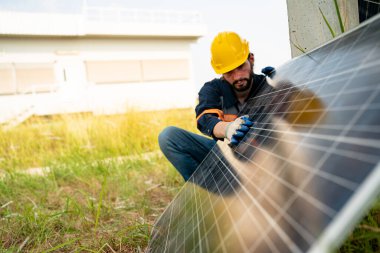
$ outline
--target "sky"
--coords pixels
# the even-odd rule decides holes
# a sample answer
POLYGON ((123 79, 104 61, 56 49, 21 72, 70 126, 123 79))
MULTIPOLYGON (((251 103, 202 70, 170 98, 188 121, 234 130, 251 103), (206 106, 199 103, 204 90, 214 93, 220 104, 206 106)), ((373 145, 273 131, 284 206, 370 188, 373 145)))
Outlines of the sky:
POLYGON ((261 68, 268 66, 278 67, 291 59, 290 47, 288 29, 288 24, 286 0, 175 0, 60 0, 0 0, 0 10, 29 11, 42 11, 68 13, 80 13, 84 2, 89 6, 108 6, 128 8, 151 9, 158 9, 199 11, 207 28, 207 32, 203 37, 199 39, 191 46, 193 54, 193 72, 196 86, 200 87, 207 81, 219 76, 214 73, 210 63, 210 45, 212 40, 218 32, 225 31, 232 31, 236 32, 243 38, 249 41, 250 49, 255 55, 255 73, 260 73, 261 68))

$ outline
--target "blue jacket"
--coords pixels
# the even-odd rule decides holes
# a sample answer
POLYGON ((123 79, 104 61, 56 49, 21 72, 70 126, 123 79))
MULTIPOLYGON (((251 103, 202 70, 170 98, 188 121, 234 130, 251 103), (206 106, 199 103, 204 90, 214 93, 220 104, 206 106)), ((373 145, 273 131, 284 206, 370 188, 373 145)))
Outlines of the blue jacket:
MULTIPOLYGON (((238 115, 244 105, 240 105, 230 84, 222 78, 218 78, 204 84, 204 85, 199 92, 199 102, 195 109, 197 120, 197 128, 203 133, 216 139, 213 135, 213 130, 216 124, 221 121, 233 121, 238 115)), ((272 87, 267 83, 264 75, 258 75, 254 74, 253 86, 247 99, 254 97, 259 94, 260 91, 264 89, 272 89, 272 87)))

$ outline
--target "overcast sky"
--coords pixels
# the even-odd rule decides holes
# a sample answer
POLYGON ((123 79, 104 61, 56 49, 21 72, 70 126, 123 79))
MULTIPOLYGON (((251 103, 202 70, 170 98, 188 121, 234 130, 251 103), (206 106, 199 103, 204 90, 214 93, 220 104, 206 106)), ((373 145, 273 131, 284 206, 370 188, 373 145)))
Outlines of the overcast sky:
POLYGON ((259 73, 261 68, 269 65, 277 67, 290 60, 290 46, 289 42, 286 0, 169 0, 55 0, 0 0, 0 9, 27 11, 71 12, 77 13, 81 12, 84 2, 89 6, 105 6, 124 7, 146 9, 159 9, 182 10, 200 11, 202 15, 203 20, 207 27, 207 34, 191 46, 194 54, 194 72, 196 85, 200 87, 205 82, 217 76, 213 71, 210 65, 210 45, 213 38, 219 31, 235 31, 250 42, 250 50, 255 53, 256 64, 255 65, 255 72, 259 73))

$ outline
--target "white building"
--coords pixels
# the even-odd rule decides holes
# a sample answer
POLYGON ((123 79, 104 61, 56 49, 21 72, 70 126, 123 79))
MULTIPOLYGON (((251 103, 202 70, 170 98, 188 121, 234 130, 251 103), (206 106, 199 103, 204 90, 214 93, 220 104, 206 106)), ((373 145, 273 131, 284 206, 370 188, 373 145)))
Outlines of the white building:
POLYGON ((33 114, 42 115, 78 112, 109 113, 121 113, 130 109, 137 110, 153 110, 169 108, 195 106, 196 94, 193 79, 190 45, 207 31, 198 12, 190 12, 104 8, 86 8, 83 14, 24 13, 20 12, 0 12, 0 123, 11 120, 18 116, 18 121, 33 114))

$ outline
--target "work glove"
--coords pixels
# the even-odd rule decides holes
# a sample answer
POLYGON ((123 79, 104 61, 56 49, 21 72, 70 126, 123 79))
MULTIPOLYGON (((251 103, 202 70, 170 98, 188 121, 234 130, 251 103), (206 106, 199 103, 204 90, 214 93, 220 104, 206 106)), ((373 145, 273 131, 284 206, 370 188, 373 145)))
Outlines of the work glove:
POLYGON ((225 133, 225 138, 229 144, 236 145, 240 142, 249 130, 250 128, 253 124, 253 122, 249 120, 248 115, 244 115, 236 119, 232 122, 227 125, 225 133))
POLYGON ((273 78, 276 72, 275 68, 270 66, 268 66, 264 68, 261 71, 264 75, 270 77, 268 78, 273 78))

